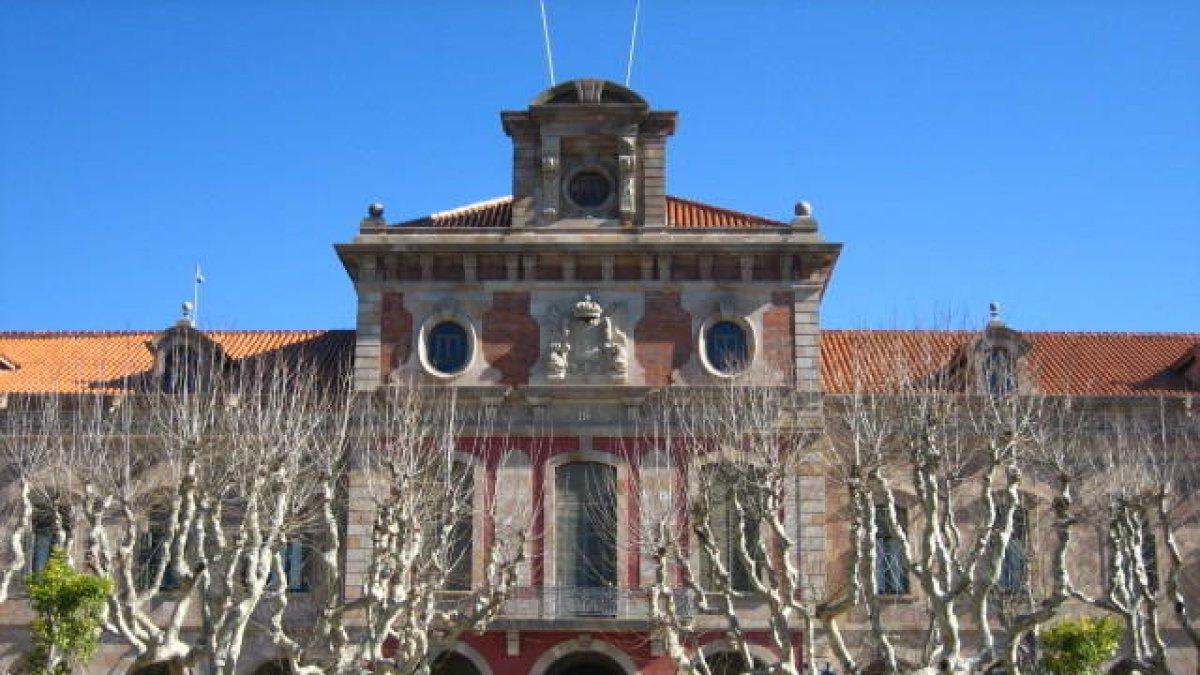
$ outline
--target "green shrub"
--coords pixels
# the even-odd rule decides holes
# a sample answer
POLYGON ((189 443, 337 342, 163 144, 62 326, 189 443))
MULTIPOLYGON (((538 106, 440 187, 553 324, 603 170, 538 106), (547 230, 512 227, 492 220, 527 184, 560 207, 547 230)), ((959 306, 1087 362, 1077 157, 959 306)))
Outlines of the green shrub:
POLYGON ((1101 666, 1116 654, 1123 632, 1122 624, 1114 617, 1105 616, 1094 618, 1084 618, 1059 622, 1042 633, 1039 640, 1042 653, 1041 666, 1054 675, 1098 675, 1102 673, 1101 666))
POLYGON ((76 571, 71 567, 63 550, 57 547, 51 552, 46 566, 30 577, 27 582, 31 603, 37 615, 30 626, 33 647, 25 662, 33 675, 68 675, 76 665, 84 666, 98 647, 106 600, 113 589, 110 581, 76 571))

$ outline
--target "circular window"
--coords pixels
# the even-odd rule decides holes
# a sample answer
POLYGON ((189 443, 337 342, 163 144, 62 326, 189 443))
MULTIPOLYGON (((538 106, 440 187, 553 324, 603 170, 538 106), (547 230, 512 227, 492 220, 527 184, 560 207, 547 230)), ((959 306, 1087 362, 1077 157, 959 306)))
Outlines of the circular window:
POLYGON ((712 324, 705 332, 705 355, 711 368, 721 373, 728 374, 743 370, 749 363, 749 337, 745 328, 741 325, 732 321, 723 320, 712 324))
POLYGON ((590 169, 581 171, 572 176, 567 187, 567 195, 574 204, 581 208, 599 208, 607 202, 612 192, 612 186, 608 177, 602 172, 590 169))
POLYGON ((470 355, 470 347, 469 334, 465 327, 455 321, 441 321, 428 330, 425 337, 425 351, 427 364, 434 370, 442 374, 455 374, 466 368, 470 355))

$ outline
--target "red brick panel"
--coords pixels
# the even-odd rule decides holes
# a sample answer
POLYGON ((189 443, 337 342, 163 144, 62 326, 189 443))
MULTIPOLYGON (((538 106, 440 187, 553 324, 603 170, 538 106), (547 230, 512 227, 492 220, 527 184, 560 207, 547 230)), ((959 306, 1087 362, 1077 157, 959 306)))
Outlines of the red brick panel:
POLYGON ((385 292, 382 297, 381 310, 381 345, 380 362, 381 380, 385 382, 392 371, 408 360, 411 352, 412 330, 413 319, 411 313, 405 308, 403 292, 385 292))
POLYGON ((540 336, 539 328, 530 311, 530 295, 526 292, 496 292, 493 297, 493 306, 483 314, 482 336, 484 357, 490 365, 501 372, 501 382, 505 384, 523 384, 528 382, 531 369, 536 362, 540 352, 539 342, 540 336))
POLYGON ((691 316, 682 306, 680 293, 676 291, 647 291, 645 298, 645 314, 635 328, 635 355, 645 374, 646 383, 652 385, 670 385, 672 372, 684 365, 690 357, 693 349, 692 339, 691 316))
POLYGON ((790 378, 792 373, 793 353, 793 308, 794 296, 791 291, 777 291, 772 293, 772 304, 763 314, 763 355, 768 365, 773 369, 790 378))

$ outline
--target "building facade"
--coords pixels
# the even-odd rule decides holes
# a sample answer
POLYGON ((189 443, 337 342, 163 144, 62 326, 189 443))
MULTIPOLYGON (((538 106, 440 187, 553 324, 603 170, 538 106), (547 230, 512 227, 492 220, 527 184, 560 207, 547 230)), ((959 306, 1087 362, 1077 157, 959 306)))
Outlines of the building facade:
MULTIPOLYGON (((653 109, 639 94, 609 81, 576 79, 539 94, 526 109, 502 113, 503 131, 513 139, 512 195, 401 222, 390 222, 375 204, 352 239, 335 247, 357 292, 357 325, 353 331, 200 333, 186 322, 156 333, 0 333, 0 393, 6 402, 22 397, 120 391, 166 385, 200 348, 205 363, 242 364, 280 354, 292 355, 335 379, 342 364, 352 363, 353 390, 363 395, 417 386, 463 410, 464 436, 503 439, 462 450, 479 498, 502 504, 534 504, 525 557, 501 612, 482 630, 459 635, 440 664, 441 672, 532 675, 674 673, 678 667, 651 619, 646 600, 656 569, 638 534, 644 526, 638 493, 647 478, 629 453, 647 438, 651 400, 665 391, 718 389, 744 380, 794 393, 798 414, 817 425, 827 398, 850 395, 903 360, 915 373, 955 373, 960 382, 1127 408, 1164 400, 1183 407, 1200 387, 1200 334, 1020 333, 995 320, 979 331, 832 331, 820 329, 820 304, 842 246, 824 240, 809 205, 800 202, 786 221, 764 218, 671 196, 665 187, 676 112, 653 109)), ((806 592, 819 597, 844 580, 846 497, 828 468, 813 460, 798 466, 782 516, 806 592)), ((344 494, 346 543, 339 592, 353 601, 368 582, 373 507, 360 473, 344 494)), ((455 588, 486 584, 494 524, 474 515, 455 588)), ((15 661, 29 613, 18 593, 0 611, 0 665, 15 661)), ((717 663, 730 651, 720 618, 699 616, 696 648, 717 663)), ((273 673, 280 653, 268 641, 250 637, 240 671, 273 673)), ((102 651, 95 672, 127 672, 131 652, 112 640, 102 651)), ((765 619, 748 612, 754 659, 771 662, 765 619)), ((878 585, 909 596, 907 576, 883 573, 878 585)), ((1187 538, 1188 569, 1195 573, 1196 549, 1187 538)), ((805 640, 798 625, 792 629, 800 652, 805 640)), ((1179 649, 1178 665, 1195 657, 1179 649)), ((30 566, 42 554, 35 541, 30 566)))

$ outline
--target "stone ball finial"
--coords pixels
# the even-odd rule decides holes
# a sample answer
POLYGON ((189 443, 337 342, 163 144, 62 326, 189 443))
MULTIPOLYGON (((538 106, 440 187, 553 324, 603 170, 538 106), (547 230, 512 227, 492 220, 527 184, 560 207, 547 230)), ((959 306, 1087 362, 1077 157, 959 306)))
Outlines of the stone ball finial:
POLYGON ((798 217, 811 217, 813 212, 812 206, 809 202, 801 200, 796 203, 794 209, 794 215, 798 217))
POLYGON ((369 204, 368 211, 368 216, 373 219, 381 219, 384 214, 384 204, 377 202, 369 204))

